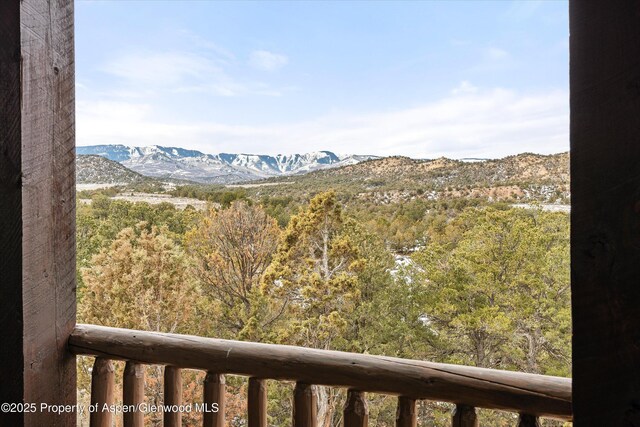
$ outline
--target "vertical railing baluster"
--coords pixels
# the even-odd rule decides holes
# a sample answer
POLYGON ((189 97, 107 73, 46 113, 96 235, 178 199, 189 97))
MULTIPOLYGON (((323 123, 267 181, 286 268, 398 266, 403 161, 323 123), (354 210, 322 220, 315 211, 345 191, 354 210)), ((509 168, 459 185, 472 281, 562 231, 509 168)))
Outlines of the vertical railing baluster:
POLYGON ((398 398, 398 402, 396 414, 396 427, 417 427, 416 405, 416 400, 408 397, 401 396, 398 398))
POLYGON ((294 391, 293 425, 293 427, 317 427, 317 394, 315 386, 299 382, 297 382, 294 391))
POLYGON ((92 371, 91 398, 91 402, 93 409, 90 415, 90 427, 111 427, 112 423, 112 411, 108 410, 103 411, 105 405, 113 405, 114 401, 114 393, 115 377, 113 363, 109 360, 98 356, 95 360, 92 371))
POLYGON ((203 402, 205 406, 205 410, 203 418, 203 427, 223 427, 225 424, 225 383, 226 383, 224 375, 212 372, 208 372, 204 381, 204 397, 203 402), (214 412, 216 404, 217 406, 217 412, 214 412))
POLYGON ((540 427, 540 424, 537 416, 526 414, 520 414, 519 416, 519 420, 517 426, 518 427, 540 427))
POLYGON ((163 427, 181 427, 182 423, 182 415, 177 408, 182 404, 182 382, 181 369, 174 366, 166 366, 164 372, 164 401, 165 409, 163 417, 163 427), (175 407, 171 410, 167 411, 166 406, 175 407))
POLYGON ((452 427, 478 427, 479 423, 475 408, 471 406, 461 404, 457 404, 453 412, 452 419, 452 427))
POLYGON ((347 398, 344 409, 344 427, 368 427, 368 406, 366 401, 364 392, 349 389, 347 394, 347 398))
POLYGON ((144 402, 144 366, 138 363, 127 361, 125 367, 123 377, 123 404, 127 407, 137 409, 134 411, 125 411, 123 414, 123 423, 124 427, 144 427, 144 412, 140 410, 140 404, 144 402))
POLYGON ((258 378, 252 377, 249 379, 248 400, 248 427, 267 427, 267 393, 266 380, 258 378))

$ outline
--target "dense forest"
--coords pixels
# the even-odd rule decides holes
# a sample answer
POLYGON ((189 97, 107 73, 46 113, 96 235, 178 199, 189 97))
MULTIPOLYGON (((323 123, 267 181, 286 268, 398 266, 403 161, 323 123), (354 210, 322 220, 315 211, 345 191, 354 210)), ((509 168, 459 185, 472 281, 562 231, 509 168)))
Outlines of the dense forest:
MULTIPOLYGON (((177 188, 173 193, 211 201, 209 210, 177 209, 170 203, 154 205, 112 199, 113 189, 81 195, 92 202, 78 204, 77 215, 79 321, 103 325, 348 351, 563 376, 570 376, 569 218, 566 213, 545 211, 541 207, 521 208, 484 198, 452 197, 431 200, 414 196, 384 204, 337 190, 300 192, 188 187, 177 188)), ((290 426, 292 384, 272 382, 269 387, 269 426, 290 426)), ((345 391, 319 388, 319 426, 340 426, 345 391)), ((228 377, 228 420, 231 426, 246 426, 245 402, 246 378, 228 377)), ((370 426, 393 426, 395 421, 395 399, 370 395, 370 426)), ((419 408, 420 426, 449 425, 450 404, 421 401, 419 408)), ((203 373, 185 372, 186 400, 200 402, 203 373)), ((162 401, 161 368, 149 367, 146 397, 162 401)), ((513 425, 515 414, 481 410, 481 424, 495 426, 513 425)), ((88 398, 88 362, 82 359, 79 365, 80 400, 88 398)), ((196 425, 197 413, 185 416, 185 425, 196 425)), ((156 425, 160 420, 149 417, 149 424, 156 425)), ((547 425, 563 425, 546 420, 547 425)))

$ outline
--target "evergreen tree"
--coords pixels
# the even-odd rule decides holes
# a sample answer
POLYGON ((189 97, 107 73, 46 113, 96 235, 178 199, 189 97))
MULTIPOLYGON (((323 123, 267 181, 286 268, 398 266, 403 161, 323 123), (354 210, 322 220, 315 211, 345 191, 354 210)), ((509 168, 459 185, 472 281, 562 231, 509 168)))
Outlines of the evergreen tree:
MULTIPOLYGON (((345 214, 333 190, 313 197, 307 207, 291 218, 284 232, 273 261, 265 273, 263 280, 263 288, 287 301, 287 317, 276 339, 280 342, 309 347, 350 351, 363 351, 372 346, 373 336, 371 329, 376 314, 370 311, 376 304, 381 291, 392 280, 389 271, 394 261, 382 244, 381 240, 366 232, 356 221, 345 214)), ((318 387, 319 405, 319 425, 326 427, 337 424, 339 416, 338 405, 342 394, 337 390, 318 387)))
MULTIPOLYGON (((92 257, 90 267, 82 268, 82 277, 86 287, 84 297, 78 311, 78 317, 81 322, 124 328, 163 332, 200 334, 199 323, 195 315, 199 294, 189 273, 186 256, 180 247, 161 230, 156 227, 147 228, 147 224, 141 223, 134 227, 122 230, 111 244, 92 257)), ((162 404, 162 366, 148 366, 146 372, 146 392, 154 404, 162 404)), ((79 387, 88 389, 89 379, 89 366, 83 363, 80 370, 79 387)), ((162 414, 149 414, 147 422, 153 425, 159 425, 162 414)), ((191 383, 196 378, 188 378, 191 383)))
POLYGON ((568 253, 569 248, 568 219, 565 214, 537 210, 484 208, 467 210, 439 232, 433 234, 429 245, 414 256, 415 265, 411 280, 420 284, 427 297, 424 308, 424 319, 438 336, 438 350, 443 361, 547 374, 568 375, 570 358, 570 299, 568 253))

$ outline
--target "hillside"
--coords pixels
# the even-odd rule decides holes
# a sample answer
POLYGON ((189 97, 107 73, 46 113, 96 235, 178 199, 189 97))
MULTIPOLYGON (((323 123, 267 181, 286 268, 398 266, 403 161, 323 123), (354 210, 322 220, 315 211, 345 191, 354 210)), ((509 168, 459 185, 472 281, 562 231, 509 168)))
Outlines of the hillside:
POLYGON ((79 184, 126 184, 141 183, 148 180, 146 177, 125 167, 119 163, 97 155, 78 155, 76 159, 76 182, 79 184))
POLYGON ((339 168, 313 172, 306 175, 265 180, 270 186, 254 187, 252 191, 273 195, 284 192, 290 195, 297 195, 333 187, 343 193, 376 202, 398 202, 418 198, 434 200, 443 198, 474 197, 505 201, 532 200, 551 203, 567 202, 569 196, 569 153, 546 155, 524 153, 495 160, 468 162, 443 158, 432 160, 420 160, 397 156, 371 160, 339 168), (286 183, 286 191, 280 184, 286 183))

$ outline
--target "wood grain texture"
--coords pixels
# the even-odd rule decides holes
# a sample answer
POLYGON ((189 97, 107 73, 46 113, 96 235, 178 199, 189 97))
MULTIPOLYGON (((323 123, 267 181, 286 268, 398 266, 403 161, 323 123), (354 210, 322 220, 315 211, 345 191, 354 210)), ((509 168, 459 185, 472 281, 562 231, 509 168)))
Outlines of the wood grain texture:
POLYGON ((294 427, 317 427, 317 392, 315 386, 304 383, 297 382, 294 391, 293 424, 294 427))
POLYGON ((636 0, 621 0, 610 2, 571 0, 570 5, 570 34, 571 188, 572 198, 571 221, 571 273, 572 291, 574 408, 576 426, 640 426, 640 328, 640 284, 639 279, 640 247, 640 3, 636 0))
MULTIPOLYGON (((0 308, 10 307, 7 311, 0 309, 3 336, 7 343, 1 354, 2 379, 12 384, 12 394, 20 394, 18 401, 57 404, 75 404, 75 357, 67 351, 67 340, 75 322, 75 174, 73 1, 68 0, 5 0, 0 3, 0 256, 1 279, 0 308), (4 360, 9 352, 14 353, 12 363, 4 360)), ((75 413, 56 414, 36 411, 11 424, 66 426, 75 424, 75 413)))
POLYGON ((452 427, 479 427, 479 422, 475 408, 467 405, 458 404, 455 408, 452 415, 452 427))
POLYGON ((105 404, 109 406, 114 404, 114 395, 115 379, 114 366, 110 360, 102 358, 96 358, 93 366, 91 388, 91 406, 97 409, 90 413, 90 427, 112 427, 113 412, 107 409, 105 411, 105 404))
POLYGON ((417 427, 416 400, 408 397, 400 396, 398 399, 396 414, 396 427, 417 427))
MULTIPOLYGON (((140 364, 128 361, 125 366, 123 377, 123 405, 131 407, 137 407, 144 402, 144 366, 140 364)), ((131 411, 123 413, 123 423, 124 427, 144 427, 144 411, 131 411)))
POLYGON ((310 384, 356 388, 364 391, 457 403, 463 402, 472 406, 510 410, 567 419, 571 417, 571 379, 412 360, 278 345, 233 341, 182 335, 139 331, 90 325, 77 325, 69 341, 71 351, 80 354, 94 355, 153 364, 170 364, 186 368, 281 380, 292 380, 310 384))
MULTIPOLYGON (((182 403, 182 380, 181 369, 175 366, 166 366, 164 372, 164 406, 171 406, 177 409, 182 403)), ((182 413, 178 410, 173 410, 169 411, 165 410, 163 417, 163 427, 181 427, 182 423, 182 413)))
POLYGON ((225 393, 225 387, 226 381, 224 375, 212 372, 208 372, 204 381, 204 390, 203 403, 207 405, 208 408, 213 409, 215 404, 217 406, 218 412, 205 412, 203 415, 203 427, 224 427, 225 423, 226 400, 225 393))
POLYGON ((249 378, 247 410, 248 416, 248 427, 267 427, 267 389, 266 380, 260 378, 253 377, 249 378))
POLYGON ((347 398, 345 404, 343 418, 344 416, 344 427, 368 427, 368 405, 365 397, 365 393, 357 390, 350 389, 347 394, 347 398))

